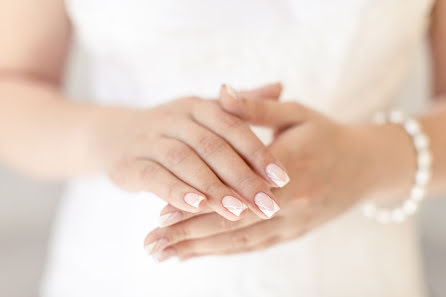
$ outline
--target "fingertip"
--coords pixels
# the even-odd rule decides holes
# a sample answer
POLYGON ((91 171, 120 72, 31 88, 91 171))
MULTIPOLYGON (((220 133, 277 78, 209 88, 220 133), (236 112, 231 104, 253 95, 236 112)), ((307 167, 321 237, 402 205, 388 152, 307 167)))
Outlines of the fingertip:
POLYGON ((156 240, 158 230, 160 230, 160 228, 156 228, 147 234, 144 240, 144 247, 148 246, 150 244, 156 240))
POLYGON ((204 195, 196 193, 188 192, 190 193, 186 193, 184 197, 184 200, 188 206, 189 211, 196 213, 197 212, 201 211, 206 201, 206 197, 204 195))
POLYGON ((273 195, 269 194, 269 195, 263 192, 260 192, 256 194, 254 198, 254 202, 263 215, 268 219, 272 218, 280 209, 280 207, 277 201, 277 199, 272 199, 273 195))
POLYGON ((183 220, 184 215, 182 211, 176 210, 177 211, 170 212, 160 216, 159 219, 159 226, 162 227, 167 227, 171 225, 175 224, 183 220))
POLYGON ((269 94, 272 100, 273 99, 278 100, 281 95, 281 94, 283 90, 283 86, 281 82, 278 82, 271 84, 269 87, 271 93, 269 94))
POLYGON ((288 184, 290 180, 289 176, 287 172, 283 166, 280 166, 278 162, 273 162, 269 164, 268 164, 265 169, 266 174, 269 178, 275 185, 275 187, 283 188, 287 183, 288 184))
POLYGON ((231 87, 228 85, 224 84, 221 86, 220 95, 220 103, 224 109, 225 109, 230 112, 235 112, 238 110, 240 99, 240 95, 231 87))
POLYGON ((170 204, 168 204, 160 211, 160 215, 163 215, 177 210, 179 209, 175 207, 170 204))

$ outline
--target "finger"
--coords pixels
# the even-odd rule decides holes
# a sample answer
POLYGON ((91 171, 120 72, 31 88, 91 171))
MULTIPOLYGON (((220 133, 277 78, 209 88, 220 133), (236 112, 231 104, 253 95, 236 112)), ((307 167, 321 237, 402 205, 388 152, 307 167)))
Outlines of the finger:
POLYGON ((278 83, 269 84, 255 89, 242 91, 244 90, 239 91, 238 93, 233 89, 228 86, 227 85, 228 89, 232 89, 237 97, 238 94, 239 96, 255 100, 273 100, 278 101, 282 92, 283 86, 282 88, 282 84, 278 82, 278 83))
POLYGON ((132 192, 139 191, 147 191, 153 193, 177 208, 189 212, 199 212, 205 203, 206 197, 202 192, 179 179, 163 166, 153 160, 139 159, 122 166, 118 174, 111 175, 111 178, 115 181, 117 185, 124 189, 132 192))
MULTIPOLYGON (((279 243, 284 240, 279 237, 272 236, 272 237, 265 239, 265 240, 252 245, 249 245, 244 248, 233 248, 231 247, 226 250, 222 250, 217 253, 212 252, 210 253, 205 253, 195 254, 191 253, 187 254, 182 254, 180 260, 185 261, 191 259, 191 258, 207 256, 214 255, 226 256, 230 255, 246 253, 250 253, 256 251, 261 251, 273 246, 279 243)), ((176 249, 172 247, 172 252, 168 253, 166 258, 166 253, 163 253, 163 258, 169 259, 168 258, 176 256, 176 249)))
POLYGON ((184 212, 170 204, 169 204, 161 210, 160 214, 159 223, 159 227, 166 227, 186 220, 196 216, 199 215, 215 212, 213 210, 206 205, 204 206, 200 212, 196 213, 184 212))
POLYGON ((246 200, 236 193, 219 179, 211 168, 189 146, 178 140, 172 138, 164 137, 153 145, 153 149, 148 155, 170 170, 176 177, 205 194, 207 198, 207 205, 212 209, 229 220, 238 220, 248 206, 242 201, 246 200))
POLYGON ((209 213, 196 216, 185 221, 163 228, 157 228, 148 234, 145 240, 145 245, 151 254, 156 253, 169 245, 173 245, 181 241, 190 240, 198 238, 206 237, 238 229, 248 226, 260 220, 259 218, 252 213, 247 213, 243 220, 237 221, 229 221, 213 213, 209 213))
POLYGON ((267 243, 271 245, 280 241, 282 237, 281 233, 274 230, 281 230, 279 225, 280 221, 276 218, 268 221, 262 221, 247 227, 207 237, 183 241, 173 245, 167 245, 165 250, 160 249, 153 256, 160 261, 163 261, 170 257, 175 256, 181 259, 185 259, 191 256, 216 255, 224 255, 232 253, 238 253, 264 249, 267 243))
MULTIPOLYGON (((194 119, 199 123, 207 128, 225 140, 249 165, 273 187, 282 187, 290 181, 284 167, 280 162, 259 139, 250 128, 247 123, 228 113, 223 111, 216 101, 203 100, 195 105, 193 113, 194 119)), ((200 135, 202 140, 205 135, 200 135)), ((192 146, 197 145, 197 143, 193 143, 192 146)))
MULTIPOLYGON (((180 123, 176 129, 170 129, 168 136, 171 136, 182 141, 191 147, 212 170, 218 177, 225 184, 237 192, 243 199, 242 201, 253 211, 261 217, 267 219, 271 217, 280 209, 277 202, 265 180, 258 175, 248 166, 243 158, 223 139, 205 127, 192 121, 188 122, 180 123)), ((289 180, 286 174, 279 165, 263 159, 265 155, 269 154, 262 143, 261 148, 251 159, 258 159, 257 163, 266 163, 270 162, 266 167, 266 172, 271 176, 275 178, 280 177, 284 180, 283 184, 289 180)), ((237 215, 240 210, 236 207, 240 203, 230 198, 221 201, 222 204, 237 215)), ((191 168, 183 168, 186 170, 177 174, 182 174, 181 179, 187 173, 190 177, 190 172, 199 173, 197 170, 191 171, 191 168)), ((196 183, 190 184, 201 190, 203 189, 200 185, 196 183)), ((221 112, 220 108, 214 104, 213 106, 221 112)), ((208 108, 206 113, 210 113, 211 108, 208 108)), ((202 190, 207 194, 206 190, 202 190)), ((259 140, 254 136, 257 141, 259 140)))
POLYGON ((225 91, 223 90, 220 95, 220 103, 223 109, 253 124, 258 125, 268 126, 281 129, 304 122, 310 118, 314 113, 302 105, 295 102, 276 102, 272 100, 255 100, 245 97, 243 97, 235 91, 225 91))

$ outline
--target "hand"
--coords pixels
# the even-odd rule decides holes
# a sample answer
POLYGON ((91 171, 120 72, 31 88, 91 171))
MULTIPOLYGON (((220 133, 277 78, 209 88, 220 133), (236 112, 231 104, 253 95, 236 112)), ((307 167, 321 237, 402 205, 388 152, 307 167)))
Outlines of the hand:
MULTIPOLYGON (((101 143, 101 154, 107 157, 109 174, 117 185, 127 191, 148 191, 154 193, 179 209, 189 212, 198 212, 207 204, 210 208, 229 220, 237 220, 248 206, 258 216, 264 219, 270 218, 279 208, 270 187, 282 186, 287 183, 288 177, 279 162, 252 132, 246 122, 222 110, 218 101, 204 100, 193 97, 173 101, 149 110, 119 110, 107 124, 113 122, 112 129, 108 126, 103 128, 108 130, 106 140, 101 143)), ((261 97, 266 96, 278 97, 282 88, 278 83, 255 91, 246 92, 247 96, 261 97)), ((230 89, 222 86, 221 97, 231 97, 230 89)))
POLYGON ((168 205, 161 213, 166 220, 170 218, 170 222, 163 224, 172 226, 154 229, 145 239, 145 244, 149 252, 161 261, 173 256, 183 259, 207 255, 223 255, 260 250, 281 242, 294 239, 345 212, 381 181, 375 170, 375 163, 379 163, 369 152, 378 147, 369 140, 378 131, 353 126, 341 125, 314 111, 295 103, 281 103, 265 100, 261 101, 245 99, 236 101, 223 98, 221 103, 225 109, 252 123, 270 126, 276 130, 276 137, 270 148, 273 154, 281 160, 290 174, 290 183, 282 189, 273 189, 274 193, 281 203, 281 210, 272 220, 262 221, 250 213, 242 220, 235 222, 225 221, 211 213, 195 214, 185 214, 168 205))

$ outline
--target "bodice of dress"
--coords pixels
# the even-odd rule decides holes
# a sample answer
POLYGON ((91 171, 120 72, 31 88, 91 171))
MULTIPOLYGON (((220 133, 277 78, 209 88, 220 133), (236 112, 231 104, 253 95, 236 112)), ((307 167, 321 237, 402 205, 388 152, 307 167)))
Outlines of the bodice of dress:
POLYGON ((102 103, 149 106, 187 95, 215 97, 221 83, 228 83, 237 88, 253 87, 263 83, 281 81, 285 88, 283 96, 286 100, 297 100, 344 120, 360 118, 379 108, 384 108, 397 92, 412 60, 414 51, 422 37, 428 22, 431 1, 401 0, 260 0, 212 0, 67 0, 67 6, 80 42, 88 53, 93 97, 102 103))
MULTIPOLYGON (((221 83, 227 83, 236 88, 248 88, 275 81, 283 82, 285 100, 297 100, 344 121, 360 119, 379 109, 385 108, 399 91, 425 32, 433 0, 119 0, 65 0, 79 44, 87 54, 88 81, 92 99, 102 104, 116 104, 140 107, 152 106, 186 95, 216 97, 221 83)), ((141 246, 144 236, 156 226, 163 201, 149 193, 132 194, 120 190, 105 177, 87 177, 69 182, 55 227, 51 256, 46 275, 45 297, 105 296, 109 297, 184 296, 250 297, 293 296, 375 297, 379 296, 410 297, 423 297, 413 220, 408 220, 405 224, 383 226, 367 220, 354 209, 303 238, 278 245, 266 251, 221 258, 207 257, 181 263, 169 262, 157 266, 145 255, 141 246)))

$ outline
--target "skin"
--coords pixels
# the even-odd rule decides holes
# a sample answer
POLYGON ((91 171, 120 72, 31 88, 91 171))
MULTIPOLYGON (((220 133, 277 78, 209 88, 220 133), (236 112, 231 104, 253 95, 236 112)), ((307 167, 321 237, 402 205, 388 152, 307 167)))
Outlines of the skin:
MULTIPOLYGON (((264 125, 276 129, 276 137, 270 147, 272 151, 287 167, 291 180, 285 188, 272 190, 282 205, 281 211, 270 221, 261 221, 252 214, 237 222, 225 221, 206 210, 200 214, 186 214, 169 205, 161 211, 161 215, 175 213, 171 220, 149 233, 144 243, 155 247, 149 252, 160 262, 175 256, 182 260, 209 255, 227 255, 262 250, 276 244, 297 238, 344 213, 361 200, 383 197, 388 200, 396 198, 398 203, 409 194, 416 168, 416 157, 411 140, 401 128, 393 124, 379 126, 364 124, 340 124, 317 112, 295 103, 280 103, 269 100, 254 100, 241 96, 241 100, 221 99, 222 106, 228 111, 251 123, 264 125)), ((433 157, 433 175, 428 189, 431 196, 446 192, 446 136, 444 129, 446 122, 446 39, 446 0, 438 0, 434 8, 430 31, 434 76, 433 96, 435 103, 430 111, 417 117, 429 138, 433 157)))
MULTIPOLYGON (((250 210, 263 219, 268 219, 254 201, 255 194, 262 192, 277 201, 270 189, 276 185, 266 173, 266 165, 273 164, 283 168, 279 161, 258 139, 249 128, 247 123, 223 110, 217 101, 193 97, 180 98, 151 109, 134 109, 122 107, 109 107, 66 100, 61 90, 65 64, 70 46, 71 28, 62 0, 0 0, 0 125, 0 161, 26 174, 41 178, 58 179, 95 173, 107 173, 119 188, 129 191, 151 191, 179 209, 190 212, 197 212, 207 207, 229 220, 239 220, 247 211, 238 216, 229 211, 222 203, 223 197, 230 196, 243 202, 250 210), (186 199, 191 193, 204 200, 191 205, 186 199)), ((280 85, 274 84, 247 93, 248 96, 269 96, 280 92, 280 85)), ((225 86, 220 92, 220 96, 228 96, 225 86)))

